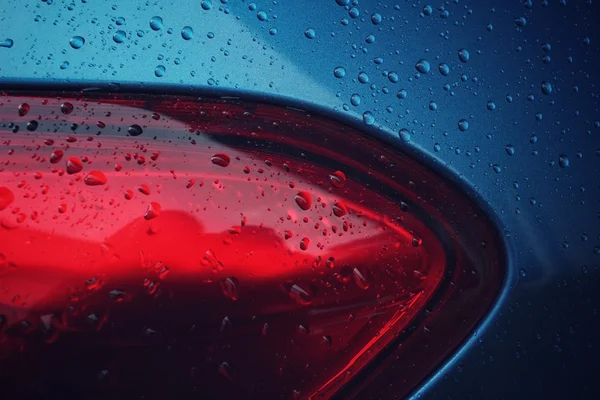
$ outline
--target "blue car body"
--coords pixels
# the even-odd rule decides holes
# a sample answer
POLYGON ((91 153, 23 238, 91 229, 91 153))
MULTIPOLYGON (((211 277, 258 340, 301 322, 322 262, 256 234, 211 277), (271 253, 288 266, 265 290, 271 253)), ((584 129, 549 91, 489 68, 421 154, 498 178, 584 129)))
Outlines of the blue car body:
MULTIPOLYGON (((494 307, 467 340, 411 394, 416 398, 430 399, 561 398, 594 398, 600 389, 596 375, 600 334, 598 268, 600 257, 600 88, 598 5, 589 1, 507 2, 503 1, 391 2, 366 0, 286 1, 203 0, 106 2, 93 0, 51 0, 26 2, 6 0, 0 5, 0 84, 2 89, 60 87, 98 90, 232 95, 315 110, 351 124, 429 162, 431 167, 450 175, 489 212, 504 235, 507 254, 507 277, 494 307)), ((387 386, 371 397, 394 398, 393 386, 387 386)))

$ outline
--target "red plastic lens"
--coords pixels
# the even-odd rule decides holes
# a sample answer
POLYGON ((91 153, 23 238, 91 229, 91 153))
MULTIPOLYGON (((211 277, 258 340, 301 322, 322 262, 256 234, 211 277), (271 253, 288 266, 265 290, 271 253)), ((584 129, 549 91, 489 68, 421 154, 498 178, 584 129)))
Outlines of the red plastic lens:
POLYGON ((294 110, 240 102, 167 97, 57 98, 16 95, 3 97, 0 112, 2 151, 0 174, 0 362, 3 378, 15 392, 80 398, 109 392, 154 398, 184 398, 195 395, 230 397, 330 397, 381 353, 431 300, 447 271, 447 248, 432 225, 438 210, 420 197, 410 178, 420 167, 341 125, 294 110), (411 169, 397 170, 406 163, 411 169))

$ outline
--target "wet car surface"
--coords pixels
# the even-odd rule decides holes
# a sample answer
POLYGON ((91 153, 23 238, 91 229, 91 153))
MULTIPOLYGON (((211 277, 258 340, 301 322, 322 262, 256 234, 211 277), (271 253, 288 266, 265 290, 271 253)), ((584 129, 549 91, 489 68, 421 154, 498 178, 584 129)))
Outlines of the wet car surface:
MULTIPOLYGON (((598 261, 600 257, 599 203, 600 119, 598 100, 598 7, 590 1, 522 2, 458 2, 430 3, 329 0, 317 5, 307 2, 187 1, 157 4, 132 2, 127 4, 48 0, 28 3, 5 1, 2 6, 0 33, 0 79, 3 90, 50 91, 63 90, 79 92, 82 98, 91 93, 161 93, 195 97, 228 96, 298 108, 340 122, 403 152, 455 184, 486 213, 504 237, 500 240, 506 248, 506 275, 492 307, 451 356, 441 357, 436 368, 409 393, 427 398, 525 398, 532 392, 546 397, 569 396, 590 398, 598 389, 591 366, 598 355, 598 261)), ((405 395, 394 391, 408 368, 399 358, 363 385, 362 398, 392 398, 405 395)), ((33 107, 28 118, 20 118, 17 104, 4 104, 2 138, 28 132, 27 123, 39 115, 33 107), (10 122, 20 125, 20 133, 14 133, 10 122)), ((2 186, 14 188, 21 179, 2 177, 2 186)), ((420 326, 423 347, 427 347, 428 326, 420 326)), ((4 154, 0 162, 11 162, 4 154)))

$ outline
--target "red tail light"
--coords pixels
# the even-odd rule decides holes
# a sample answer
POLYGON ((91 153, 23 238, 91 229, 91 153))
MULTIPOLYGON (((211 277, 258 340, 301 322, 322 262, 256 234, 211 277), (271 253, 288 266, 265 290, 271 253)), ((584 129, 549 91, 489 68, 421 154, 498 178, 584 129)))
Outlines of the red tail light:
POLYGON ((1 98, 0 233, 0 365, 2 386, 14 393, 84 398, 116 393, 147 398, 227 397, 320 398, 355 394, 395 358, 412 370, 403 372, 395 394, 406 394, 459 343, 488 309, 502 281, 502 255, 496 235, 481 212, 462 193, 414 160, 341 124, 294 109, 230 100, 148 96, 40 97, 18 92, 1 98), (440 342, 414 353, 426 340, 438 337, 440 342))

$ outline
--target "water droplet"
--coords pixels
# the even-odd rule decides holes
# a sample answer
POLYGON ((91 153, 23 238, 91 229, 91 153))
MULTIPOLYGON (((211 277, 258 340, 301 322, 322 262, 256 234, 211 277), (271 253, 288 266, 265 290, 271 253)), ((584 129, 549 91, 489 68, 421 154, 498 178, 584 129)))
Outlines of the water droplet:
POLYGON ((559 166, 562 168, 566 168, 570 166, 570 162, 567 156, 563 154, 559 156, 559 166))
POLYGON ((1 211, 7 208, 14 200, 14 195, 12 191, 9 188, 0 186, 0 211, 1 211))
POLYGON ((62 150, 58 149, 57 149, 53 151, 50 157, 50 163, 55 164, 61 161, 63 157, 64 153, 62 150))
POLYGON ((134 194, 134 192, 133 191, 128 189, 128 190, 125 191, 124 196, 126 200, 131 200, 133 198, 134 194))
POLYGON ((211 162, 216 165, 223 167, 227 167, 230 163, 230 158, 227 154, 221 153, 220 153, 213 155, 211 158, 211 162))
POLYGON ((138 191, 143 194, 146 195, 150 195, 151 193, 151 191, 148 185, 144 184, 140 184, 142 185, 138 186, 138 191))
POLYGON ((438 107, 437 103, 433 101, 430 101, 429 105, 429 109, 432 111, 436 111, 438 107))
POLYGON ((382 16, 378 13, 373 13, 371 16, 371 20, 372 24, 377 25, 381 23, 382 21, 382 16))
POLYGON ((402 89, 397 92, 397 98, 402 99, 406 99, 407 95, 407 91, 404 89, 402 89))
POLYGON ((337 78, 341 78, 345 77, 346 73, 346 72, 344 68, 345 67, 339 66, 335 68, 333 72, 335 77, 337 78))
POLYGON ((150 28, 155 31, 162 29, 163 25, 163 19, 159 16, 153 16, 149 21, 150 28))
POLYGON ((312 28, 308 28, 304 33, 305 37, 309 39, 313 39, 315 37, 316 33, 314 29, 312 28))
POLYGON ((38 122, 35 120, 30 120, 26 125, 26 129, 31 132, 35 131, 38 127, 38 122))
POLYGON ((359 268, 354 268, 353 271, 353 278, 356 285, 360 288, 364 290, 368 289, 370 284, 371 273, 367 269, 359 268))
POLYGON ((431 16, 433 12, 433 8, 429 5, 427 5, 423 7, 423 15, 427 16, 431 16))
POLYGON ((353 19, 355 19, 359 17, 360 16, 360 12, 358 8, 354 7, 352 7, 348 12, 349 16, 353 19))
POLYGON ((116 25, 121 26, 125 24, 125 18, 123 17, 117 17, 115 21, 116 25))
POLYGON ((335 0, 338 5, 341 6, 345 6, 349 4, 350 2, 350 0, 335 0))
POLYGON ((491 101, 488 101, 487 105, 486 106, 489 111, 494 111, 496 109, 496 105, 495 102, 491 101))
POLYGON ((542 45, 541 48, 545 53, 546 51, 546 53, 551 51, 551 45, 548 43, 546 43, 542 45))
POLYGON ((341 171, 336 171, 329 175, 330 182, 332 186, 339 189, 343 188, 346 182, 346 178, 345 174, 341 171))
POLYGON ((290 297, 300 305, 311 305, 314 295, 314 291, 309 283, 302 282, 297 282, 289 287, 288 292, 290 297))
POLYGON ((348 212, 346 207, 343 203, 339 202, 335 202, 333 206, 333 212, 336 217, 341 217, 345 216, 348 212))
POLYGON ((221 281, 221 288, 224 295, 234 301, 237 301, 239 298, 239 281, 234 277, 229 277, 221 281))
POLYGON ((492 167, 495 173, 498 173, 502 172, 502 167, 496 164, 494 164, 493 167, 492 167))
POLYGON ((14 42, 12 39, 8 38, 0 42, 0 47, 6 48, 10 48, 13 47, 14 43, 14 42))
POLYGON ((375 39, 375 36, 371 34, 372 35, 368 35, 365 39, 365 42, 369 44, 370 44, 374 43, 375 39))
POLYGON ((268 18, 268 16, 266 12, 264 11, 259 11, 257 14, 257 18, 261 21, 266 21, 268 18))
POLYGON ((308 248, 310 243, 310 239, 306 237, 305 237, 301 239, 300 246, 299 246, 301 250, 306 251, 308 248))
POLYGON ((126 37, 126 32, 122 30, 119 30, 115 32, 113 36, 113 41, 117 43, 122 43, 125 41, 126 37))
POLYGON ((543 114, 539 112, 535 114, 535 117, 536 121, 541 121, 543 118, 543 114))
POLYGON ((551 83, 547 81, 542 81, 541 84, 541 89, 542 93, 546 95, 550 95, 552 93, 553 89, 553 87, 551 83))
POLYGON ((448 76, 450 72, 450 70, 449 66, 445 63, 440 63, 438 67, 438 69, 441 75, 446 76, 448 76))
POLYGON ((365 84, 369 82, 369 75, 364 72, 360 72, 358 76, 358 80, 360 83, 365 84))
POLYGON ((354 106, 359 106, 361 102, 361 98, 359 94, 355 93, 351 95, 351 104, 354 106))
POLYGON ((103 172, 95 170, 89 172, 84 179, 84 183, 89 186, 94 186, 105 185, 107 181, 106 175, 103 172))
POLYGON ((144 219, 149 220, 150 220, 159 216, 161 211, 161 207, 159 203, 155 202, 151 202, 148 206, 144 215, 144 219))
POLYGON ((165 75, 166 70, 165 66, 161 65, 157 65, 154 71, 155 76, 157 77, 161 77, 165 75))
POLYGON ((470 54, 467 49, 462 48, 464 49, 459 49, 458 53, 458 57, 459 59, 462 63, 466 63, 468 62, 470 58, 470 54))
POLYGON ((278 31, 277 28, 274 27, 269 29, 269 34, 272 36, 276 35, 278 31))
POLYGON ((186 26, 182 28, 181 35, 184 40, 188 40, 192 39, 194 34, 193 29, 193 28, 189 26, 186 26))
POLYGON ((128 126, 128 134, 131 136, 138 136, 142 134, 143 132, 143 131, 140 125, 135 124, 128 126))
POLYGON ((28 113, 30 109, 30 105, 27 103, 23 103, 18 106, 18 115, 22 117, 23 116, 24 116, 28 113))
POLYGON ((74 49, 78 49, 82 47, 85 43, 85 39, 81 36, 73 36, 70 40, 69 42, 70 46, 74 49))
POLYGON ((515 149, 513 145, 508 144, 508 145, 505 146, 505 150, 507 154, 511 156, 515 154, 515 149))
POLYGON ((416 70, 420 73, 425 74, 429 72, 431 67, 430 68, 430 64, 427 60, 423 59, 420 59, 416 64, 415 66, 416 70))
POLYGON ((69 157, 67 160, 66 167, 68 175, 69 174, 74 174, 80 172, 83 168, 83 164, 81 160, 77 157, 69 157))
POLYGON ((368 126, 372 126, 375 122, 375 118, 373 114, 369 111, 367 111, 363 113, 363 122, 368 126))
POLYGON ((399 79, 399 77, 397 73, 392 71, 388 73, 388 80, 392 83, 397 83, 399 79))
POLYGON ((233 378, 232 369, 230 366, 227 362, 224 362, 219 365, 218 370, 219 374, 230 380, 234 379, 233 378))
POLYGON ((60 107, 62 113, 67 115, 71 113, 73 111, 74 107, 71 103, 67 102, 63 103, 62 103, 60 107))
POLYGON ((524 17, 520 17, 516 19, 515 20, 515 24, 519 27, 524 27, 527 23, 527 19, 524 17))
POLYGON ((527 273, 525 269, 520 269, 519 271, 519 275, 522 277, 526 277, 527 273))
POLYGON ((441 149, 441 145, 439 143, 435 143, 434 146, 434 150, 435 152, 439 152, 441 149))
POLYGON ((68 68, 70 64, 69 63, 68 61, 65 61, 61 63, 60 68, 62 70, 64 70, 68 68))
POLYGON ((468 120, 462 119, 458 121, 458 126, 459 130, 463 132, 467 130, 468 130, 469 126, 468 120))
POLYGON ((403 129, 400 129, 399 134, 400 139, 404 142, 409 142, 411 139, 411 134, 409 130, 405 128, 401 128, 403 129))
POLYGON ((296 204, 304 211, 309 210, 312 206, 312 197, 310 193, 305 191, 301 191, 296 194, 295 199, 296 204))

